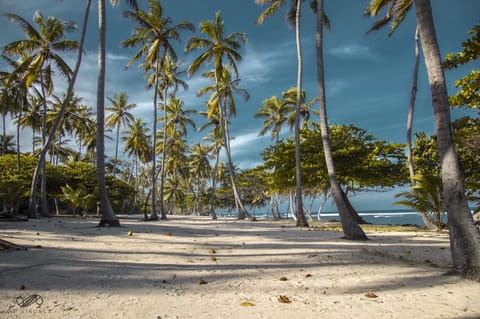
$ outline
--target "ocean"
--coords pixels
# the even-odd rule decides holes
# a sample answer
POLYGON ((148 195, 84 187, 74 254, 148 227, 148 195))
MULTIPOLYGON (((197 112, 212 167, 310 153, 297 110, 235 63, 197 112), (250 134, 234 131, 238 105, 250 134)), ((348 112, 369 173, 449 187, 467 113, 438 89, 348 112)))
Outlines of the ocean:
MULTIPOLYGON (((367 222, 372 224, 381 225, 411 225, 424 226, 423 222, 419 213, 415 211, 404 209, 391 209, 389 210, 378 210, 358 211, 359 215, 367 222)), ((338 221, 339 217, 338 213, 334 212, 322 212, 320 215, 322 221, 338 221)), ((271 214, 268 215, 264 214, 259 214, 258 212, 254 214, 257 218, 271 218, 271 214)), ((442 218, 442 223, 447 221, 446 213, 442 218)), ((317 216, 316 212, 311 214, 317 221, 317 216)), ((286 215, 282 214, 282 217, 286 218, 286 215)))

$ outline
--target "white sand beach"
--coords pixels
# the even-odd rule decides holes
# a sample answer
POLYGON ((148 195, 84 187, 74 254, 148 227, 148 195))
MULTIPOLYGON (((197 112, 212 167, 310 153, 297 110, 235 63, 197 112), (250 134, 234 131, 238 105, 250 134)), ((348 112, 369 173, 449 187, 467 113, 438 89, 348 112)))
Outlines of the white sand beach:
POLYGON ((28 250, 0 251, 0 318, 203 318, 356 318, 454 318, 467 319, 480 318, 480 284, 447 274, 450 263, 448 235, 431 232, 368 232, 369 242, 344 241, 338 232, 299 229, 286 222, 220 220, 212 221, 206 217, 187 217, 171 216, 169 221, 146 222, 135 219, 121 219, 122 228, 98 228, 96 219, 51 218, 17 222, 0 221, 0 238, 21 245, 29 246, 28 250))

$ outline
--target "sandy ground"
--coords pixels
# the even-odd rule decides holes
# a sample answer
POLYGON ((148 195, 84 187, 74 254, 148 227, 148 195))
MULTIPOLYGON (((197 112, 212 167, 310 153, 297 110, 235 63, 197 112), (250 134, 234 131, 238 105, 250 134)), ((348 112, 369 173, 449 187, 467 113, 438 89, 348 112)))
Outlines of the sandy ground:
POLYGON ((480 284, 447 275, 450 261, 447 235, 434 233, 372 232, 367 234, 371 240, 364 242, 352 242, 341 239, 341 233, 298 229, 289 224, 264 221, 254 222, 223 219, 216 221, 199 217, 173 217, 167 222, 144 222, 137 219, 121 219, 122 228, 97 228, 95 219, 52 218, 17 222, 0 222, 0 238, 31 247, 26 251, 0 251, 0 318, 229 318, 370 318, 480 318, 480 284))

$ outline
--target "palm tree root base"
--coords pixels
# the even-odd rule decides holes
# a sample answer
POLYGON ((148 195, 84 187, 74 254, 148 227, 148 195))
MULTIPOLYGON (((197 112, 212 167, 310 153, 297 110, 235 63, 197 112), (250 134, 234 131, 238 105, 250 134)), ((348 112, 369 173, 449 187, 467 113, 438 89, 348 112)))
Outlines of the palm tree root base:
POLYGON ((370 239, 365 235, 356 235, 352 236, 343 236, 342 239, 350 240, 355 241, 367 241, 370 239))
POLYGON ((120 223, 118 219, 110 220, 105 220, 101 219, 98 225, 98 227, 121 227, 120 223))

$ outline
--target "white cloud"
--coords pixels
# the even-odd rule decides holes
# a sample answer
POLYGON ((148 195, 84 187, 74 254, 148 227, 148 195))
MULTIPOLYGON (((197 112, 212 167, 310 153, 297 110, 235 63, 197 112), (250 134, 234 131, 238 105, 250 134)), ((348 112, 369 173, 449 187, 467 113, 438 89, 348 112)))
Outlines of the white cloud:
POLYGON ((238 65, 240 76, 242 82, 251 83, 263 83, 267 82, 271 79, 273 71, 290 56, 294 56, 295 52, 295 45, 290 42, 285 42, 272 49, 271 47, 268 51, 258 51, 250 47, 247 48, 242 60, 238 65))
POLYGON ((370 47, 358 44, 347 44, 349 45, 338 46, 327 50, 327 53, 334 56, 342 58, 375 58, 376 54, 370 49, 370 47))

